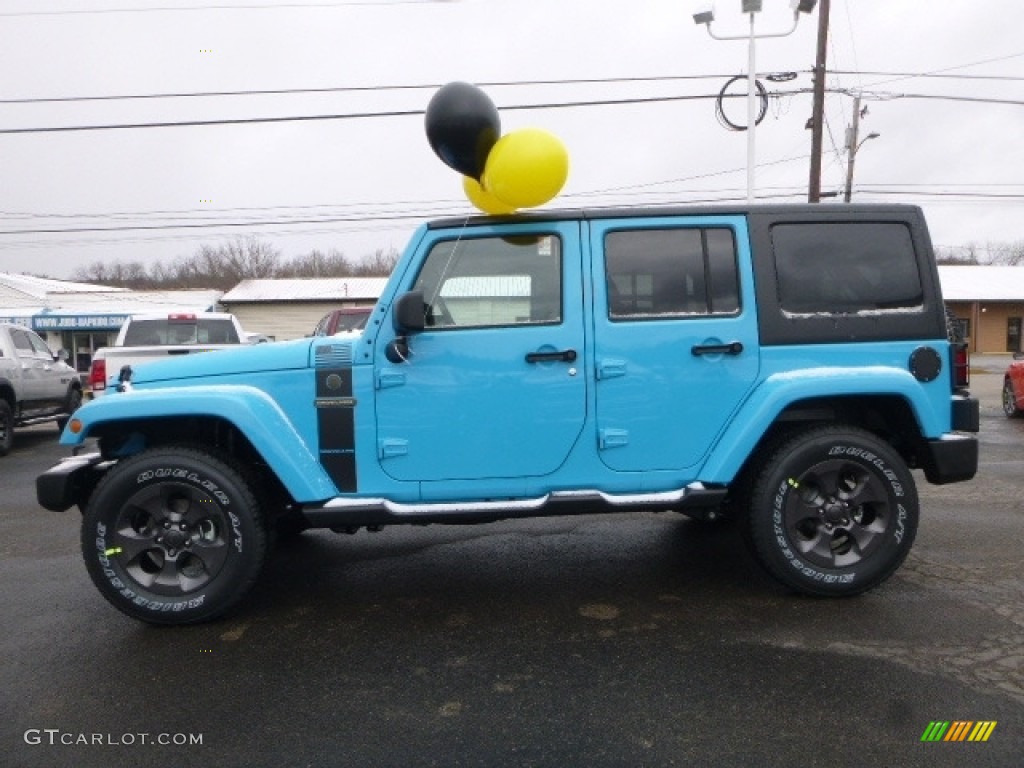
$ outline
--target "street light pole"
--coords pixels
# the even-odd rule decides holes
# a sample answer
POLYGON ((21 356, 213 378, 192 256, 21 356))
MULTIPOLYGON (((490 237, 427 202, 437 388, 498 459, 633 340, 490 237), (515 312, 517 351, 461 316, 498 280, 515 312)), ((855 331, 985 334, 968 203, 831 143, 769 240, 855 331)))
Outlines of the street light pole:
MULTIPOLYGON (((748 74, 747 115, 747 202, 749 206, 754 202, 756 155, 756 145, 755 141, 756 127, 756 103, 755 92, 756 88, 755 35, 755 14, 752 10, 749 14, 748 74)), ((794 12, 794 20, 793 29, 796 29, 797 16, 794 12)), ((708 28, 710 34, 710 24, 708 28)))
POLYGON ((748 46, 747 141, 747 203, 752 204, 755 198, 756 144, 756 68, 755 41, 760 38, 785 37, 793 33, 797 27, 800 13, 812 13, 817 0, 790 0, 793 11, 793 21, 791 27, 783 32, 755 34, 755 14, 761 10, 763 0, 742 0, 742 10, 749 15, 749 33, 745 35, 717 35, 711 27, 714 17, 714 10, 704 10, 693 15, 695 23, 705 25, 709 35, 715 40, 748 40, 748 46))

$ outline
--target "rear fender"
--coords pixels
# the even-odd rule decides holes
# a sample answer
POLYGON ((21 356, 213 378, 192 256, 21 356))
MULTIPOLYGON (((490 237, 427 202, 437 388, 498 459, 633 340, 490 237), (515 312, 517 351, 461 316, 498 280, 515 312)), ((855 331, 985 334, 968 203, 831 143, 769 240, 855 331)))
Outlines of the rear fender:
POLYGON ((768 377, 752 392, 716 443, 699 476, 700 481, 715 483, 728 483, 732 481, 759 441, 788 406, 805 400, 820 399, 826 391, 829 398, 869 395, 894 395, 907 401, 923 436, 937 437, 950 429, 948 407, 944 415, 935 408, 932 400, 923 396, 920 384, 909 371, 883 366, 852 368, 816 368, 776 373, 768 377))

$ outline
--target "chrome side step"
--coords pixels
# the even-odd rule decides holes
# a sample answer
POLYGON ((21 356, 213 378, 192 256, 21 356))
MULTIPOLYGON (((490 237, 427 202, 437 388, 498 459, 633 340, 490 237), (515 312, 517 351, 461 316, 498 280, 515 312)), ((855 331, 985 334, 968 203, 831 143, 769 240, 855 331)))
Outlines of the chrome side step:
POLYGON ((646 510, 666 510, 718 506, 727 494, 724 487, 709 488, 698 482, 679 489, 653 493, 631 494, 610 494, 602 491, 585 489, 556 491, 541 496, 524 499, 407 503, 381 498, 363 498, 337 497, 322 504, 303 507, 303 513, 313 527, 335 527, 344 528, 353 526, 435 522, 461 523, 486 522, 508 518, 646 510))

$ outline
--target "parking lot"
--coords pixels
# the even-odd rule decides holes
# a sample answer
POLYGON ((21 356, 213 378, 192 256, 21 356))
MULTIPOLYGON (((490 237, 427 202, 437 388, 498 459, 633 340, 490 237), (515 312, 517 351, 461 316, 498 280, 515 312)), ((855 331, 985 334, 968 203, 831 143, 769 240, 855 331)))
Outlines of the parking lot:
POLYGON ((192 628, 155 629, 136 623, 110 608, 90 584, 79 554, 78 512, 48 513, 35 505, 34 476, 64 454, 50 425, 19 432, 12 454, 0 460, 0 593, 3 597, 0 738, 4 766, 209 764, 219 766, 667 766, 671 765, 802 766, 1018 766, 1024 745, 1024 493, 1024 421, 1006 420, 998 406, 1003 359, 978 360, 972 388, 982 399, 982 467, 971 483, 937 487, 919 481, 923 520, 908 562, 882 587, 857 599, 823 600, 795 597, 771 582, 746 554, 738 532, 665 513, 510 521, 475 527, 394 528, 348 536, 316 531, 281 547, 252 595, 228 619, 192 628), (986 742, 921 742, 933 721, 996 722, 986 742))

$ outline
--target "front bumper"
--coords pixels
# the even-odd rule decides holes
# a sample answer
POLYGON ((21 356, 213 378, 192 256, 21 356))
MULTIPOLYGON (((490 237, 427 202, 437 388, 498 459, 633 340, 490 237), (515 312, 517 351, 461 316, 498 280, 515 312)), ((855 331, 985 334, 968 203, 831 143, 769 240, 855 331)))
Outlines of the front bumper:
POLYGON ((64 511, 77 504, 84 505, 95 486, 106 470, 116 462, 105 461, 99 453, 90 453, 64 459, 36 478, 37 502, 45 508, 54 511, 64 511))

